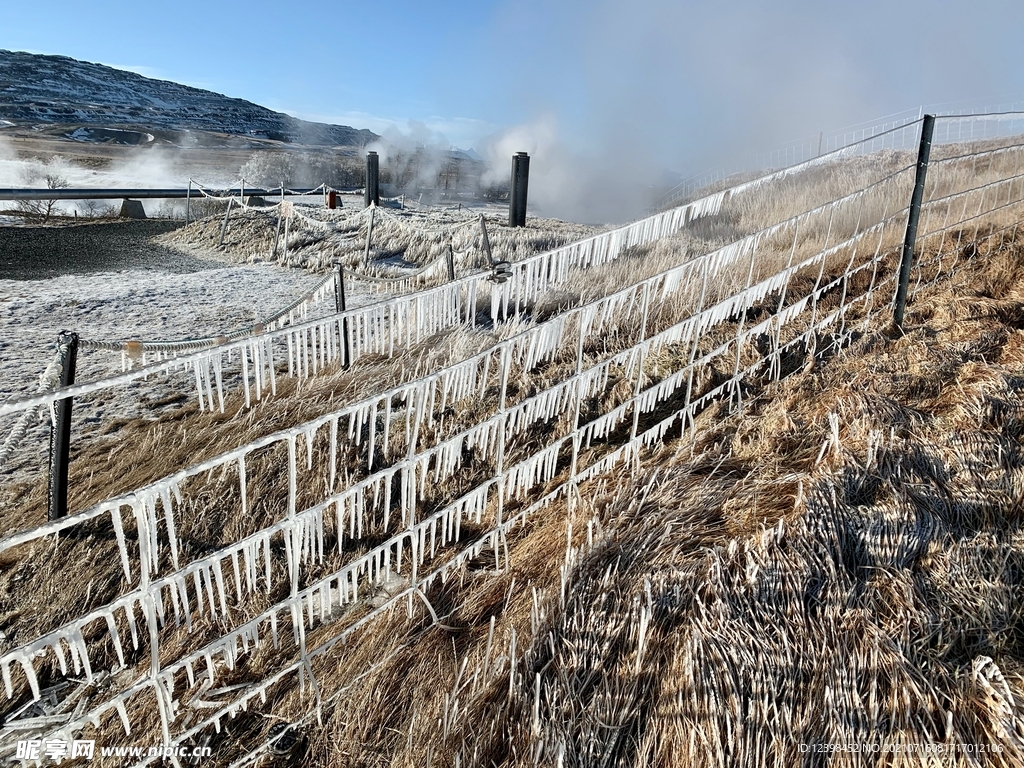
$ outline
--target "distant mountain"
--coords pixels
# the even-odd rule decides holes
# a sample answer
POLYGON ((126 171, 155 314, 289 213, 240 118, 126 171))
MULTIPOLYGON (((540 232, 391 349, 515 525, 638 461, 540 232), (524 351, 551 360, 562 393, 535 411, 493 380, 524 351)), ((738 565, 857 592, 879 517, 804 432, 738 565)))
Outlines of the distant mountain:
MULTIPOLYGON (((90 126, 139 130, 203 131, 314 146, 361 146, 380 138, 373 132, 350 127, 303 121, 244 100, 172 82, 148 78, 135 73, 61 56, 52 56, 0 50, 0 124, 90 126)), ((82 140, 111 140, 103 131, 85 130, 68 137, 82 140)))

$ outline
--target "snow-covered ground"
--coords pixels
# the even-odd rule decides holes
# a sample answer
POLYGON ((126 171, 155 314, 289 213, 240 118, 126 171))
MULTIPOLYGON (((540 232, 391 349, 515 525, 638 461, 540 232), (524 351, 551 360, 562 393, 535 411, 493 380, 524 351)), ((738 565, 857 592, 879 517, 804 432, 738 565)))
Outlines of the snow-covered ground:
MULTIPOLYGON (((223 248, 214 247, 222 220, 219 216, 161 236, 156 240, 140 240, 138 260, 147 262, 147 269, 72 274, 46 279, 0 280, 0 354, 3 360, 0 403, 35 393, 48 364, 54 359, 58 334, 63 330, 75 331, 85 341, 178 341, 224 335, 262 321, 310 292, 325 277, 324 266, 350 256, 362 266, 367 218, 353 198, 339 211, 325 211, 316 205, 303 206, 310 231, 292 229, 295 244, 287 257, 303 270, 266 261, 272 246, 275 218, 273 212, 245 211, 234 214, 223 248), (182 263, 170 264, 177 254, 166 246, 170 244, 189 254, 182 263)), ((458 255, 453 262, 459 273, 479 270, 486 259, 478 217, 484 212, 491 217, 490 242, 494 258, 516 260, 595 233, 595 228, 549 220, 531 220, 531 227, 514 229, 499 225, 503 206, 422 206, 410 201, 407 210, 379 210, 370 256, 398 276, 438 260, 452 242, 458 255)), ((83 438, 117 418, 160 418, 164 408, 179 407, 183 397, 195 398, 194 375, 178 370, 74 399, 75 437, 83 438)), ((16 458, 0 466, 3 474, 36 471, 45 464, 49 414, 40 410, 16 458)), ((122 353, 83 346, 78 355, 76 382, 94 381, 122 371, 122 353)), ((345 282, 349 309, 384 299, 378 284, 352 279, 345 282)), ((308 313, 312 317, 335 312, 333 295, 329 295, 308 313)), ((18 418, 0 417, 0 445, 9 436, 18 418)), ((236 385, 237 372, 225 372, 228 390, 236 385)))
MULTIPOLYGON (((322 277, 302 270, 279 267, 270 263, 239 266, 227 266, 186 274, 148 270, 133 270, 87 275, 68 275, 46 280, 0 280, 0 349, 5 371, 0 388, 0 399, 36 389, 38 378, 52 357, 58 332, 65 329, 76 331, 83 338, 93 340, 121 340, 125 339, 170 340, 213 335, 249 325, 265 316, 274 307, 283 307, 310 289, 322 277)), ((121 370, 120 354, 89 350, 80 356, 78 380, 85 380, 121 370)))
MULTIPOLYGON (((307 292, 324 277, 304 270, 266 264, 226 265, 186 274, 152 269, 62 276, 43 280, 0 280, 0 403, 37 391, 43 371, 55 356, 57 335, 64 329, 76 331, 85 340, 171 340, 210 336, 245 327, 288 305, 307 292)), ((159 416, 150 405, 183 394, 193 398, 193 382, 182 372, 107 391, 98 396, 75 399, 74 428, 79 437, 115 418, 159 416)), ((38 472, 45 465, 49 431, 49 413, 40 412, 14 455, 0 469, 8 477, 38 472)), ((122 371, 121 353, 96 349, 81 349, 75 381, 89 381, 122 371)), ((346 296, 352 308, 372 299, 355 284, 346 296)), ((17 419, 9 417, 0 420, 0 445, 5 441, 17 419)), ((311 310, 311 314, 335 311, 332 298, 311 310)))

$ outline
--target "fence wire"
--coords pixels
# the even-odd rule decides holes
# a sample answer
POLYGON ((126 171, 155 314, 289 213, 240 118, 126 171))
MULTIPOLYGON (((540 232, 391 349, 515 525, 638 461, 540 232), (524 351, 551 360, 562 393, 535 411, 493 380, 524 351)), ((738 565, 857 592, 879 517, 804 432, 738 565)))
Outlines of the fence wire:
MULTIPOLYGON (((68 738, 86 728, 129 728, 151 711, 165 744, 193 743, 244 710, 270 710, 287 692, 310 685, 311 711, 340 705, 351 682, 331 675, 350 643, 402 608, 408 617, 408 644, 423 623, 440 620, 427 596, 435 586, 486 553, 500 569, 510 533, 581 484, 638 459, 671 435, 697 429, 696 416, 716 400, 741 409, 750 385, 777 380, 845 347, 853 333, 886 323, 892 306, 915 169, 911 157, 864 185, 705 254, 530 326, 447 368, 366 397, 307 423, 264 437, 53 523, 18 531, 0 539, 0 555, 75 527, 111 522, 127 592, 2 654, 0 664, 7 696, 40 699, 39 669, 50 659, 92 680, 96 664, 113 653, 123 667, 126 655, 117 627, 142 615, 150 643, 148 659, 135 665, 137 675, 108 688, 79 712, 39 731, 49 738, 68 738), (252 521, 246 535, 189 557, 176 535, 203 498, 226 498, 235 519, 252 521), (280 472, 287 502, 269 518, 252 512, 262 501, 248 495, 253 470, 280 472), (272 644, 280 662, 268 669, 248 669, 244 660, 260 645, 272 644), (214 707, 189 707, 217 682, 230 683, 214 707), (556 383, 533 390, 518 386, 540 371, 557 372, 556 383), (399 587, 369 604, 367 596, 398 578, 399 587), (212 635, 194 629, 208 614, 218 629, 212 635), (137 540, 123 533, 129 518, 138 530, 137 540), (227 601, 261 608, 229 611, 227 601), (268 607, 257 595, 275 594, 268 607)), ((1016 228, 1024 207, 1024 165, 1019 144, 937 155, 930 170, 918 242, 915 290, 940 280, 977 253, 967 246, 1016 228)), ((506 309, 534 293, 523 282, 550 285, 563 261, 538 259, 516 273, 517 285, 496 291, 493 301, 506 309)), ((664 217, 608 238, 608 253, 673 232, 678 219, 664 217)), ((339 342, 340 320, 288 329, 313 337, 299 340, 315 360, 339 342)), ((350 313, 352 341, 366 350, 395 316, 350 313)), ((247 765, 269 749, 270 740, 228 751, 233 765, 247 765)), ((429 315, 412 295, 403 331, 410 339, 429 315)), ((563 251, 574 264, 603 263, 591 244, 563 251)), ((22 401, 20 411, 75 392, 71 389, 22 401)), ((495 669, 514 669, 520 660, 512 647, 495 669)), ((211 379, 196 376, 212 408, 211 379)), ((249 339, 236 347, 242 353, 261 354, 249 339)))

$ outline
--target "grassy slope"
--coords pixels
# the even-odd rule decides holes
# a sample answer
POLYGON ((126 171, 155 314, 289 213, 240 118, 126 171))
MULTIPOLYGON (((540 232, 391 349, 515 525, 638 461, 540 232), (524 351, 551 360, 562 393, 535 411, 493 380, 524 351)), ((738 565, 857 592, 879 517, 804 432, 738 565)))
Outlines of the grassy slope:
MULTIPOLYGON (((831 741, 997 742, 1009 751, 996 764, 1016 765, 1021 638, 1019 597, 1020 381, 1024 359, 1021 248, 1015 232, 972 250, 956 278, 918 296, 903 340, 869 332, 838 357, 819 359, 803 373, 762 389, 739 414, 705 411, 696 440, 676 440, 635 470, 585 485, 571 508, 557 508, 510 541, 508 569, 496 572, 483 558, 428 597, 443 626, 399 611, 324 660, 318 672, 331 689, 348 686, 342 705, 328 710, 300 748, 314 764, 377 765, 449 764, 460 751, 463 764, 532 764, 534 750, 544 744, 544 764, 595 765, 781 764, 798 760, 797 744, 831 741), (643 656, 639 656, 641 611, 649 611, 643 656), (491 616, 496 617, 490 662, 486 661, 491 616), (513 629, 518 659, 513 670, 508 662, 513 629), (567 522, 576 552, 566 555, 567 522), (562 577, 569 581, 564 603, 559 597, 562 577)), ((38 568, 30 554, 3 576, 7 594, 35 594, 47 601, 49 615, 29 618, 33 606, 22 599, 6 606, 3 623, 25 635, 82 611, 81 600, 118 592, 118 583, 100 578, 113 551, 109 537, 96 530, 38 568), (54 590, 73 562, 89 583, 54 590)), ((257 434, 297 421, 335 396, 346 400, 361 389, 352 375, 304 386, 306 396, 262 404, 247 421, 257 434)), ((201 549, 243 533, 213 512, 233 501, 214 493, 200 498, 181 534, 201 549)), ((420 350, 421 361, 372 362, 360 375, 400 381, 482 343, 458 332, 436 351, 420 350)), ((161 463, 195 449, 197 437, 238 441, 238 430, 225 418, 182 413, 180 438, 161 448, 161 463)), ((215 740, 220 760, 265 738, 269 721, 244 715, 215 740)), ((264 524, 281 509, 281 478, 268 471, 252 525, 264 524)), ((272 704, 276 716, 296 718, 310 709, 292 685, 281 689, 272 704)), ((579 294, 600 293, 636 268, 625 262, 580 286, 579 294)), ((144 457, 179 427, 136 425, 144 457)), ((274 665, 279 654, 262 648, 232 678, 240 681, 274 665)), ((194 635, 165 645, 167 651, 221 631, 204 620, 194 635)), ((133 488, 148 473, 142 461, 139 476, 116 474, 118 487, 133 488)), ((81 498, 110 493, 108 476, 81 498)), ((250 616, 275 595, 236 608, 250 616)), ((319 488, 301 490, 312 501, 319 488)))

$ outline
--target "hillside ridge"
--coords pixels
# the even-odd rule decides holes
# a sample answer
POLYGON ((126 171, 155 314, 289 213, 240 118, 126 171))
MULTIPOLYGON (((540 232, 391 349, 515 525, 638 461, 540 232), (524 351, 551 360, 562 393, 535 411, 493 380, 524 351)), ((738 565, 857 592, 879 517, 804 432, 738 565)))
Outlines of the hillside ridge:
POLYGON ((377 139, 377 134, 365 129, 305 121, 245 100, 166 80, 154 79, 129 71, 58 55, 47 55, 0 50, 0 125, 50 124, 174 130, 181 131, 198 130, 316 146, 362 146, 377 139))

